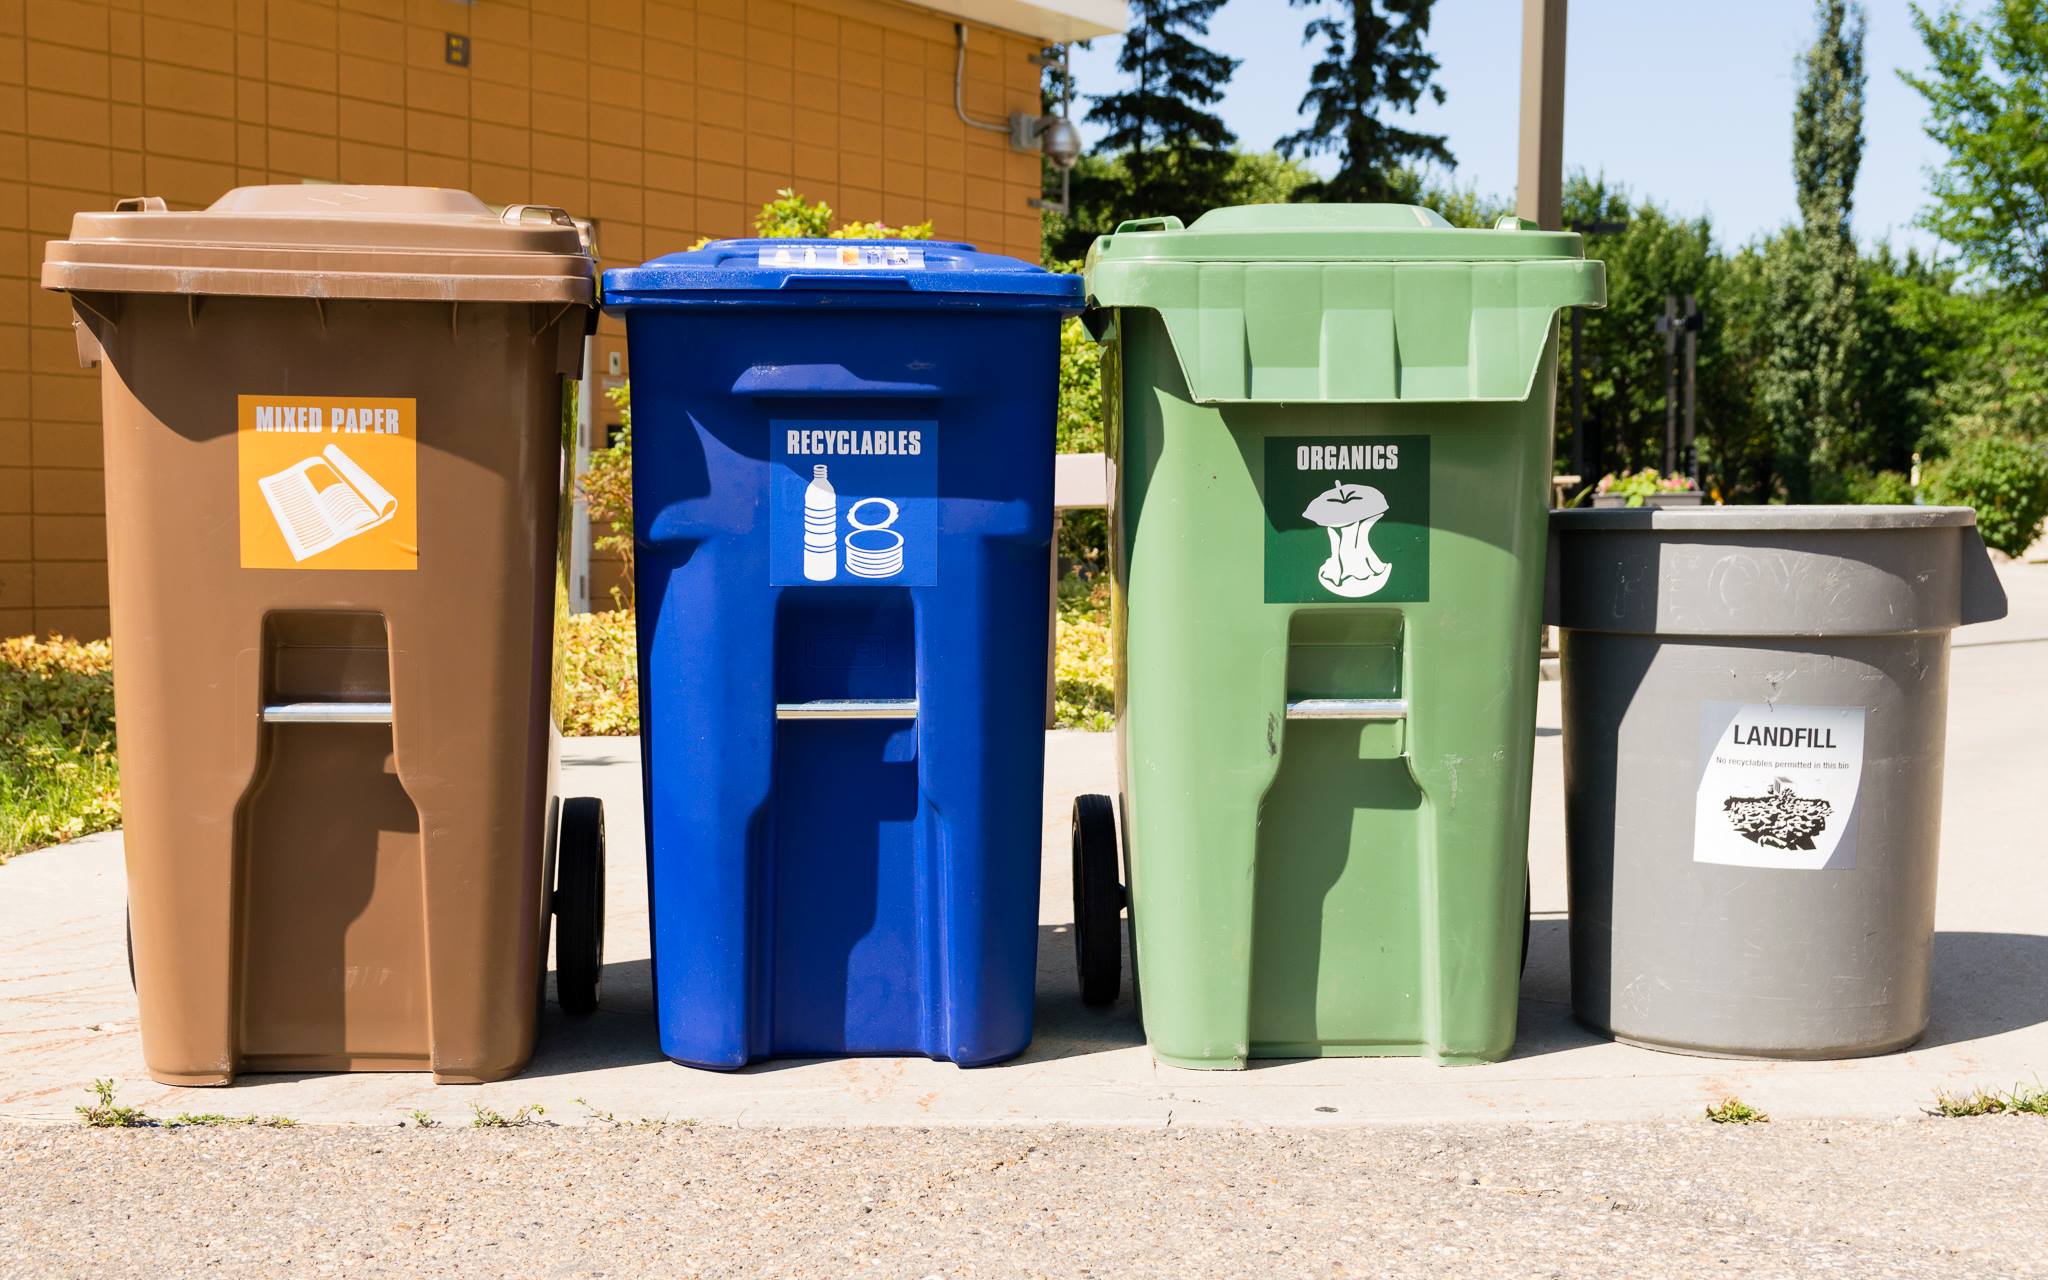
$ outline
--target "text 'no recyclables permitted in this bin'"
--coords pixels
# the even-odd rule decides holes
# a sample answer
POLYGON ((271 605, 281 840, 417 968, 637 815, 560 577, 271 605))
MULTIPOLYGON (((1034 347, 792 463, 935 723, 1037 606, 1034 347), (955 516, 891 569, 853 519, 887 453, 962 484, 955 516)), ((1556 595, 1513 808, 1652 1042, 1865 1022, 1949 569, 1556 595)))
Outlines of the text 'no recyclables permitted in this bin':
POLYGON ((415 570, 418 565, 416 400, 407 397, 240 395, 237 408, 237 490, 241 567, 322 570, 415 570))
POLYGON ((937 550, 937 437, 935 421, 854 421, 772 420, 770 456, 770 585, 935 585, 937 550))
POLYGON ((1425 435, 1362 437, 1270 437, 1265 441, 1263 498, 1265 514, 1264 600, 1269 603, 1418 602, 1429 600, 1430 439, 1425 435))

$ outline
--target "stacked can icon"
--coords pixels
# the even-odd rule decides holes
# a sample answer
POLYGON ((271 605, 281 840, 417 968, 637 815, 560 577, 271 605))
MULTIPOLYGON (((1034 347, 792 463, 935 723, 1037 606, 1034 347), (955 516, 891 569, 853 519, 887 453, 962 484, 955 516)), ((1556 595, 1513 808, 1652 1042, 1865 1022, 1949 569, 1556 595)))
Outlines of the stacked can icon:
POLYGON ((888 498, 870 497, 856 502, 848 512, 849 531, 845 538, 847 571, 857 576, 874 579, 891 577, 901 572, 903 566, 904 536, 893 527, 900 514, 898 505, 888 498), (879 508, 879 519, 863 517, 864 508, 879 508))

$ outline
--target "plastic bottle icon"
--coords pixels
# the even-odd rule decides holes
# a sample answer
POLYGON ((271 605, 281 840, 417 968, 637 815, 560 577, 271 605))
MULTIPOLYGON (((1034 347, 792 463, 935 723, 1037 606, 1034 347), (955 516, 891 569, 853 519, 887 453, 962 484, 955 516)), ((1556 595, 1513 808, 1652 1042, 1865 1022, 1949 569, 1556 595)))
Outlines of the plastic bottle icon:
POLYGON ((831 581, 837 574, 837 502, 835 490, 828 478, 826 465, 818 464, 813 466, 813 478, 805 490, 804 503, 803 570, 806 579, 813 581, 831 581))

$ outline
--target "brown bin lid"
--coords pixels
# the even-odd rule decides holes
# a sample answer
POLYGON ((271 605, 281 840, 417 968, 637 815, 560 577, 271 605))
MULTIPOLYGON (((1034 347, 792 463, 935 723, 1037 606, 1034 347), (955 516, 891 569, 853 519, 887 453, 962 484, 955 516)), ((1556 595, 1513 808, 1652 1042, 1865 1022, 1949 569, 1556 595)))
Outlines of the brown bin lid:
POLYGON ((594 299, 594 263, 575 223, 563 209, 515 204, 497 213, 469 192, 438 188, 294 184, 236 188, 202 211, 170 211, 159 197, 122 200, 113 211, 76 213, 69 238, 47 243, 41 282, 46 289, 87 292, 564 303, 591 305, 594 299))

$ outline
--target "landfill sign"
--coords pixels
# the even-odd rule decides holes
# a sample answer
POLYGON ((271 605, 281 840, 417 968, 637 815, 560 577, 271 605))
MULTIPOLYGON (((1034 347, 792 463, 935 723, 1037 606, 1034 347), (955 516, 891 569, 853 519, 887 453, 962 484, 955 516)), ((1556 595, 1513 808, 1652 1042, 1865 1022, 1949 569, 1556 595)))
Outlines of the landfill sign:
POLYGON ((932 586, 937 582, 937 423, 930 421, 773 420, 770 424, 770 585, 863 585, 932 586))
POLYGON ((416 400, 409 398, 238 395, 237 446, 241 567, 320 570, 415 570, 418 566, 416 400))
POLYGON ((1781 869, 1836 870, 1854 866, 1854 821, 1863 768, 1866 709, 1859 707, 1800 706, 1709 701, 1701 709, 1700 774, 1696 792, 1693 847, 1694 862, 1781 869))
POLYGON ((1412 602, 1429 599, 1429 437, 1410 436, 1268 437, 1265 443, 1263 500, 1265 513, 1264 600, 1271 603, 1412 602))

